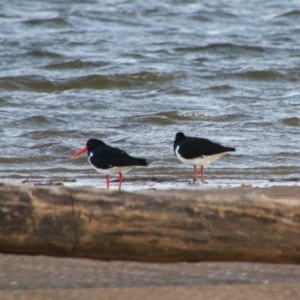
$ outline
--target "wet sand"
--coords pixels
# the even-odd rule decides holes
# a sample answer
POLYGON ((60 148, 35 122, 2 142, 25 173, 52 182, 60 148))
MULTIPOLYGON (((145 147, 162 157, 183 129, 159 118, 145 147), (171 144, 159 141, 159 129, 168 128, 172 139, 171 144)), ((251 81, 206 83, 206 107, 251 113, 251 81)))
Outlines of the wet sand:
POLYGON ((19 255, 0 254, 0 299, 128 299, 248 299, 295 299, 300 298, 300 266, 284 264, 240 263, 217 263, 213 262, 160 264, 150 263, 124 262, 117 261, 105 262, 96 260, 19 255))
MULTIPOLYGON (((245 180, 236 178, 234 179, 207 178, 204 183, 199 182, 194 182, 188 177, 184 179, 179 179, 175 177, 132 177, 123 179, 122 191, 129 192, 140 192, 157 191, 180 190, 207 191, 217 191, 236 190, 234 191, 256 188, 270 189, 270 191, 275 188, 282 191, 282 194, 291 193, 288 189, 293 188, 300 187, 300 178, 298 177, 278 179, 268 179, 270 180, 257 179, 245 180)), ((44 179, 27 178, 23 180, 6 180, 2 177, 0 182, 11 184, 22 184, 34 186, 63 186, 73 188, 85 188, 106 191, 106 184, 104 179, 100 177, 93 178, 79 179, 63 177, 51 177, 44 179)), ((119 180, 114 177, 111 180, 110 191, 118 191, 119 180)))
POLYGON ((300 286, 295 284, 281 284, 277 285, 260 285, 218 286, 184 287, 186 286, 166 287, 135 288, 115 289, 106 288, 84 289, 76 289, 70 290, 66 289, 54 290, 7 291, 0 292, 0 296, 2 300, 34 300, 38 299, 49 300, 61 300, 70 299, 74 300, 85 299, 91 300, 95 299, 124 300, 166 300, 187 299, 192 300, 196 299, 223 300, 251 300, 255 299, 272 300, 295 300, 300 298, 300 286))

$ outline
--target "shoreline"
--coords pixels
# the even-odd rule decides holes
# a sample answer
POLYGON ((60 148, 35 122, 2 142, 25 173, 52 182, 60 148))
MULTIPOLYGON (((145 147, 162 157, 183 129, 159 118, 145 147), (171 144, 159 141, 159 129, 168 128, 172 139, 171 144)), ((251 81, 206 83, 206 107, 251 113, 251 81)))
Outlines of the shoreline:
MULTIPOLYGON (((276 188, 281 187, 282 189, 292 187, 300 187, 300 178, 294 178, 279 180, 272 179, 268 180, 260 180, 262 179, 254 180, 224 180, 212 179, 203 184, 198 182, 194 183, 190 180, 175 179, 154 177, 148 177, 134 178, 125 179, 122 186, 122 192, 133 192, 162 191, 182 190, 191 191, 195 191, 234 190, 257 188, 276 188)), ((18 179, 0 179, 0 183, 7 184, 21 185, 38 186, 43 186, 47 187, 54 186, 63 186, 69 188, 84 188, 95 190, 106 190, 106 188, 104 180, 92 178, 93 179, 79 179, 60 177, 51 177, 43 179, 30 178, 18 179)), ((111 182, 110 191, 118 191, 118 179, 112 179, 111 182)))

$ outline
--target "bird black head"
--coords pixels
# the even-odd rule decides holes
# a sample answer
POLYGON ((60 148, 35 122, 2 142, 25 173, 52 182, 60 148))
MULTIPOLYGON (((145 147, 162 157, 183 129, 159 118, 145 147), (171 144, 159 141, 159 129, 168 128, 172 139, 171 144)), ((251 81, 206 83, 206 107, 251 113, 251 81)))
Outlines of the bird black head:
POLYGON ((178 132, 175 137, 176 142, 177 141, 185 137, 184 133, 182 132, 178 132))
POLYGON ((86 146, 72 155, 71 158, 75 158, 86 152, 88 152, 88 154, 94 149, 98 148, 99 147, 105 146, 106 144, 100 140, 91 138, 87 141, 86 146))
POLYGON ((96 148, 107 145, 102 141, 98 139, 92 138, 88 140, 86 144, 87 149, 89 152, 96 148))

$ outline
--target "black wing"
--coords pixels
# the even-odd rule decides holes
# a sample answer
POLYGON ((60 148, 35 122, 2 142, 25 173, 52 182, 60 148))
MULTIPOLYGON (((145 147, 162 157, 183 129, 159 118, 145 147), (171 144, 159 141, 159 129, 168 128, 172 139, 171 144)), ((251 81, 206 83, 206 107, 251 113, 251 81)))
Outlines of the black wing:
POLYGON ((203 138, 188 138, 187 136, 187 138, 176 146, 176 148, 179 144, 179 154, 183 157, 187 159, 193 159, 198 157, 212 155, 230 151, 235 151, 235 149, 233 148, 226 147, 222 145, 203 138))
POLYGON ((93 150, 93 155, 94 156, 90 157, 90 162, 97 168, 106 169, 114 167, 121 167, 137 165, 147 165, 146 160, 142 159, 135 158, 129 155, 124 151, 120 149, 108 146, 100 148, 99 148, 94 151, 93 150))

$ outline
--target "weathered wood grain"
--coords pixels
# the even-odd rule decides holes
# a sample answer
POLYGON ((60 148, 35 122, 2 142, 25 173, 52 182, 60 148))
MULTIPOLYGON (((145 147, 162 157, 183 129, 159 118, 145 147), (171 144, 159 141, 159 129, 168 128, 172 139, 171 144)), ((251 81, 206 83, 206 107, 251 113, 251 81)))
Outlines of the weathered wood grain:
POLYGON ((0 189, 0 251, 2 252, 97 258, 108 260, 128 260, 156 262, 189 261, 247 261, 300 263, 300 187, 259 189, 246 189, 221 191, 190 191, 184 190, 139 192, 139 193, 116 192, 82 189, 70 189, 62 187, 41 187, 1 184, 0 189))

